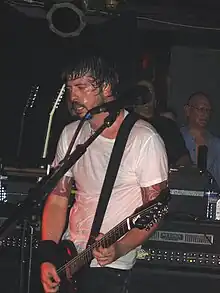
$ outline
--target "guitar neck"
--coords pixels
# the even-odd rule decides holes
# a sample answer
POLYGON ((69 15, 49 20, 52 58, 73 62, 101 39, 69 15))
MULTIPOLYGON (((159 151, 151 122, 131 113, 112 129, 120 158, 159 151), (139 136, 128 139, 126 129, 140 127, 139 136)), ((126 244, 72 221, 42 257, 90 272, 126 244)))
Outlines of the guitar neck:
POLYGON ((51 129, 52 124, 53 116, 54 113, 53 113, 49 115, 49 117, 47 129, 45 140, 43 152, 42 158, 45 159, 47 155, 47 153, 49 142, 50 137, 51 129))
POLYGON ((45 140, 43 152, 42 158, 45 159, 47 155, 48 148, 49 142, 51 131, 52 123, 54 114, 60 103, 62 98, 63 98, 64 93, 65 89, 65 84, 63 84, 59 92, 54 104, 50 113, 49 116, 48 124, 47 129, 45 140))

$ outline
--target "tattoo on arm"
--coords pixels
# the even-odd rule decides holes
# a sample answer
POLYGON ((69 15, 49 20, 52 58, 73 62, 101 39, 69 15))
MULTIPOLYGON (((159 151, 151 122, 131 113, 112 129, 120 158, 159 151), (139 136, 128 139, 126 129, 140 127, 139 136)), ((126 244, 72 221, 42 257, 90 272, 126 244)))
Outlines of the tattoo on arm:
POLYGON ((59 196, 68 198, 70 194, 71 188, 72 188, 73 178, 66 176, 65 176, 61 179, 60 180, 57 185, 54 189, 52 193, 59 196))
POLYGON ((148 202, 153 200, 154 199, 160 194, 161 190, 165 189, 167 185, 166 182, 167 181, 165 181, 158 184, 153 185, 149 187, 141 187, 142 198, 143 204, 148 203, 148 202))

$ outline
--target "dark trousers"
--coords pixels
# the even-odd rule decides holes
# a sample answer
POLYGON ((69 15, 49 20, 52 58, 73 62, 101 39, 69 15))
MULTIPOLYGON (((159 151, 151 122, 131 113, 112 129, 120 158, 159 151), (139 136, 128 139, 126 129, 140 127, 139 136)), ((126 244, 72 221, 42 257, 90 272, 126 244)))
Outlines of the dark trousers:
POLYGON ((89 268, 81 271, 77 277, 77 292, 80 293, 128 293, 128 289, 130 276, 131 272, 130 270, 122 270, 110 268, 89 268))

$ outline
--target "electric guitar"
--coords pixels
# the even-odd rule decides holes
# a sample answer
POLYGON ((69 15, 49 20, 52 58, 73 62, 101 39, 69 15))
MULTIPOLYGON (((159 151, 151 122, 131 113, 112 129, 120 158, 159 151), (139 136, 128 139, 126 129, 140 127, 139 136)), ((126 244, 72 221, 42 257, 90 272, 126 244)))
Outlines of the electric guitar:
POLYGON ((63 97, 64 97, 65 89, 65 85, 64 83, 59 91, 57 96, 53 104, 53 106, 49 114, 49 118, 48 122, 46 135, 45 140, 43 152, 42 158, 45 159, 47 155, 48 148, 52 125, 53 117, 61 102, 63 97))
POLYGON ((56 270, 61 279, 61 283, 60 285, 59 292, 77 292, 77 283, 74 276, 80 269, 89 264, 93 258, 93 249, 101 246, 107 248, 116 242, 120 238, 130 230, 134 228, 143 229, 149 230, 153 225, 161 220, 167 214, 168 210, 168 203, 170 198, 170 194, 168 189, 164 189, 157 198, 151 201, 146 205, 144 205, 137 209, 135 211, 132 215, 126 218, 118 224, 103 236, 100 240, 96 241, 91 245, 86 248, 85 250, 78 254, 74 245, 71 241, 67 240, 63 240, 59 245, 60 250, 63 258, 65 259, 62 266, 56 270))
POLYGON ((23 140, 24 129, 25 123, 25 119, 27 115, 30 111, 30 109, 33 109, 35 105, 36 98, 37 98, 40 86, 38 85, 33 85, 31 88, 31 90, 28 98, 25 105, 22 115, 20 123, 20 128, 18 144, 17 151, 17 158, 19 158, 21 151, 22 144, 23 140))

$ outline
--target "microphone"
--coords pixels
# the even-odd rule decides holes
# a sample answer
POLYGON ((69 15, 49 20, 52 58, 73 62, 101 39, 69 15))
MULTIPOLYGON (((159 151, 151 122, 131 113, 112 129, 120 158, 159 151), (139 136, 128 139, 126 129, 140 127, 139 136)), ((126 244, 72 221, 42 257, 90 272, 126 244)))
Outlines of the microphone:
POLYGON ((98 114, 103 112, 116 113, 125 108, 132 107, 145 104, 151 101, 152 97, 152 95, 147 87, 142 85, 137 85, 127 90, 120 96, 115 100, 108 102, 102 104, 102 105, 92 108, 87 114, 93 115, 98 114))
POLYGON ((198 149, 197 166, 203 174, 204 173, 205 173, 207 169, 207 159, 208 147, 205 145, 200 145, 198 148, 198 149))
POLYGON ((98 114, 103 112, 116 113, 122 109, 126 107, 130 107, 131 106, 128 102, 127 104, 128 101, 116 100, 112 100, 114 101, 107 102, 99 106, 93 108, 88 112, 92 115, 98 114))

